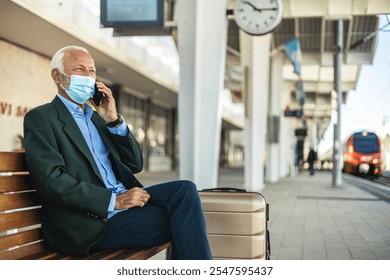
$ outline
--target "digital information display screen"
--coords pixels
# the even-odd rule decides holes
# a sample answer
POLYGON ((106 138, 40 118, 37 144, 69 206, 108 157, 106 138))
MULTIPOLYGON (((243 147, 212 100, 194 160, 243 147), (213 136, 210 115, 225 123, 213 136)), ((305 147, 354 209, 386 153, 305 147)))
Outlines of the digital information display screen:
POLYGON ((110 21, 157 21, 157 0, 110 0, 107 9, 107 20, 110 21))
POLYGON ((106 27, 134 27, 163 26, 163 10, 164 0, 101 0, 101 23, 106 27))

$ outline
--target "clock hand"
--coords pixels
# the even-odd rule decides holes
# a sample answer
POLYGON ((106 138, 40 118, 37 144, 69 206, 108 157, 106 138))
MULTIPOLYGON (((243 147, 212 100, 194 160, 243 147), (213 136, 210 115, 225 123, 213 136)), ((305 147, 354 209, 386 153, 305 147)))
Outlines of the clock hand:
POLYGON ((241 2, 250 6, 255 10, 261 12, 261 10, 260 10, 250 2, 248 1, 243 1, 241 2))
POLYGON ((272 11, 277 10, 277 8, 263 8, 259 9, 256 9, 261 12, 262 11, 272 10, 274 10, 272 11))
POLYGON ((260 9, 253 5, 251 2, 247 1, 243 1, 241 2, 250 6, 256 11, 260 12, 268 10, 276 10, 276 8, 264 8, 260 9))

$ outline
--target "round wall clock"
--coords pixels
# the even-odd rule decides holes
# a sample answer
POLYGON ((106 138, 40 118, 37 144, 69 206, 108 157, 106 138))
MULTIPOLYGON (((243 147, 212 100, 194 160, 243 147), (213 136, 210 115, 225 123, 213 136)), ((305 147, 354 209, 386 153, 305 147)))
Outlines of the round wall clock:
POLYGON ((240 29, 247 33, 251 35, 263 35, 273 31, 279 26, 282 20, 283 10, 282 4, 282 0, 236 0, 236 4, 234 14, 235 21, 240 29))

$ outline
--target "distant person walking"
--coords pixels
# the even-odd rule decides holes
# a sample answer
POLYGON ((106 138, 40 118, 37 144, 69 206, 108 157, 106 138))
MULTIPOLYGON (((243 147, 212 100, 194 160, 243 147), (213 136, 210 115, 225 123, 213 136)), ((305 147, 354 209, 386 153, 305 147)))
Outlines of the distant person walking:
POLYGON ((310 148, 310 149, 307 160, 309 164, 309 171, 311 176, 313 176, 315 172, 314 165, 314 164, 317 159, 317 155, 316 151, 312 148, 310 148))

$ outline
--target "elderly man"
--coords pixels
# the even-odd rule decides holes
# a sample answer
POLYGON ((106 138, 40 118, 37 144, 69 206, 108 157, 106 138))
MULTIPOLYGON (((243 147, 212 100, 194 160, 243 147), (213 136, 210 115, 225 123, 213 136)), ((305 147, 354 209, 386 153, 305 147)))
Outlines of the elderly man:
POLYGON ((118 248, 145 247, 159 245, 171 240, 173 244, 171 258, 176 259, 212 259, 211 255, 200 200, 195 186, 191 181, 181 180, 145 187, 132 174, 142 171, 143 165, 142 152, 132 133, 128 128, 122 116, 117 113, 114 98, 110 89, 100 82, 96 82, 96 70, 93 58, 86 49, 70 45, 58 51, 53 57, 51 63, 51 76, 58 89, 58 93, 52 102, 33 109, 24 118, 24 129, 26 156, 28 167, 37 186, 37 191, 42 201, 41 221, 44 240, 47 246, 51 249, 74 255, 86 255, 103 249, 118 248), (103 96, 99 104, 95 104, 92 98, 95 92, 95 84, 103 96), (88 100, 95 106, 96 112, 87 104, 88 100))

